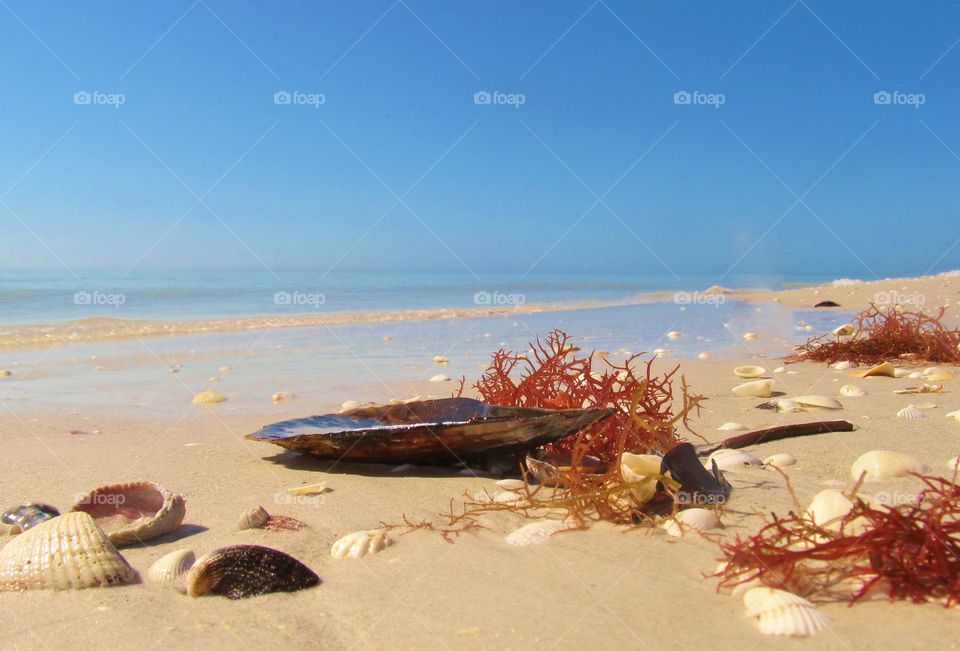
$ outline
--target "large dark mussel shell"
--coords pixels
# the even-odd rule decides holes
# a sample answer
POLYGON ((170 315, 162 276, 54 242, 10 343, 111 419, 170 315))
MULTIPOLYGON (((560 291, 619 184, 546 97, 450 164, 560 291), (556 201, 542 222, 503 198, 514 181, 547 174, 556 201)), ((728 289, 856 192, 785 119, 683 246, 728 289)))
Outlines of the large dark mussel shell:
POLYGON ((187 588, 189 596, 198 597, 210 592, 235 599, 277 592, 292 592, 308 588, 320 583, 320 578, 300 561, 278 550, 256 545, 235 545, 218 549, 200 558, 191 569, 187 578, 187 588))
POLYGON ((273 423, 245 438, 273 443, 288 449, 312 454, 321 458, 357 462, 386 463, 412 463, 445 465, 534 448, 570 435, 611 414, 609 409, 554 410, 497 406, 466 398, 450 398, 382 406, 365 407, 338 414, 330 414, 273 423))

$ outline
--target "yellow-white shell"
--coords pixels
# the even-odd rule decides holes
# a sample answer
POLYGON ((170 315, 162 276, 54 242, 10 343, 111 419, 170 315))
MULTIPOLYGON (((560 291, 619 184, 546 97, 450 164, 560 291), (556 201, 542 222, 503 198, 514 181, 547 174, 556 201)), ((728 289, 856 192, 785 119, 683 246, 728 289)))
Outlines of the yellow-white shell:
POLYGON ((876 376, 880 376, 895 377, 897 369, 889 362, 884 362, 869 368, 851 373, 851 376, 862 378, 876 376))
POLYGON ((662 526, 666 533, 675 537, 682 537, 688 530, 701 531, 706 531, 723 526, 714 510, 699 508, 691 508, 680 511, 674 516, 667 520, 662 526))
POLYGON ((832 531, 840 531, 841 519, 848 514, 855 504, 838 489, 825 489, 817 494, 813 499, 806 512, 812 521, 819 526, 832 531))
POLYGON ((545 520, 527 524, 509 534, 505 538, 507 544, 514 546, 523 546, 543 544, 555 533, 570 528, 570 526, 559 520, 545 520))
POLYGON ((322 494, 327 492, 330 490, 327 485, 327 482, 319 482, 317 483, 311 484, 285 489, 288 494, 300 496, 310 496, 322 494))
POLYGON ((796 458, 792 455, 788 453, 778 453, 769 456, 763 460, 763 464, 767 466, 784 467, 796 464, 796 458))
POLYGON ((938 374, 949 373, 948 369, 941 367, 928 367, 922 370, 922 374, 926 376, 938 374))
POLYGON ((817 610, 811 602, 791 593, 766 587, 756 587, 744 592, 743 599, 747 616, 756 619, 759 630, 764 634, 803 637, 812 635, 829 626, 829 619, 817 610))
POLYGON ((717 428, 720 431, 744 431, 748 429, 746 425, 736 422, 728 422, 723 424, 717 428))
POLYGON ((179 549, 165 555, 155 562, 147 571, 147 577, 152 581, 167 585, 172 585, 185 592, 185 578, 196 559, 194 552, 188 549, 179 549))
POLYGON ((888 479, 906 476, 910 472, 924 474, 930 470, 926 465, 914 458, 900 453, 886 450, 873 450, 862 455, 856 460, 851 469, 851 477, 856 480, 865 472, 868 479, 888 479))
POLYGON ((838 327, 833 330, 833 334, 840 336, 852 336, 856 330, 852 324, 845 324, 838 327))
POLYGON ((348 558, 353 559, 358 559, 368 554, 380 552, 393 542, 384 531, 372 530, 353 532, 341 538, 332 545, 330 553, 333 558, 338 559, 348 558))
POLYGON ((702 352, 698 354, 698 359, 703 360, 707 360, 711 359, 711 356, 709 352, 702 352))
POLYGON ((957 456, 947 461, 947 467, 952 471, 958 471, 960 468, 960 456, 957 456))
POLYGON ((635 498, 643 504, 655 495, 657 480, 661 468, 662 458, 656 455, 640 454, 635 454, 624 452, 621 457, 621 473, 625 482, 636 485, 630 489, 635 498))
POLYGON ((207 404, 215 404, 224 402, 228 399, 222 394, 213 390, 206 390, 200 392, 193 397, 192 403, 196 405, 207 404))
POLYGON ((12 372, 6 369, 0 369, 0 377, 10 377, 12 374, 12 372))
POLYGON ((711 467, 710 461, 716 462, 718 469, 727 471, 732 470, 736 470, 751 466, 762 466, 763 462, 759 458, 752 454, 743 450, 722 448, 711 454, 708 459, 707 468, 711 467))
POLYGON ((433 357, 433 362, 437 364, 447 364, 449 361, 448 357, 443 355, 438 355, 433 357))
POLYGON ((861 397, 867 393, 858 386, 850 384, 840 386, 839 393, 842 395, 848 397, 861 397))
POLYGON ((776 401, 777 410, 782 413, 795 413, 803 411, 803 406, 794 400, 788 399, 781 399, 776 401))
POLYGON ((758 335, 756 333, 752 332, 748 332, 743 334, 742 338, 747 341, 751 341, 757 339, 758 335))
POLYGON ((136 578, 135 572, 98 527, 91 516, 82 512, 70 512, 43 522, 11 539, 0 551, 0 591, 15 591, 39 589, 76 589, 120 585, 133 582, 136 578))
POLYGON ((682 335, 682 333, 678 331, 671 331, 666 334, 666 335, 668 339, 674 340, 679 339, 682 335))
POLYGON ((838 371, 843 371, 848 370, 854 367, 854 364, 848 361, 841 361, 834 364, 833 368, 838 371))
POLYGON ((793 401, 805 407, 814 407, 826 409, 843 409, 842 403, 831 397, 823 395, 805 395, 792 398, 793 401))
POLYGON ((254 529, 263 527, 269 519, 269 513, 261 506, 257 506, 243 513, 238 520, 237 528, 241 530, 254 529))
POLYGON ((429 378, 429 382, 446 382, 451 380, 448 375, 442 374, 438 374, 429 378))
POLYGON ((741 378, 747 379, 752 378, 758 378, 763 376, 768 372, 763 366, 747 365, 745 366, 739 366, 734 369, 734 374, 741 378))
POLYGON ((771 397, 774 384, 774 379, 764 379, 744 383, 737 386, 732 389, 733 393, 738 396, 745 397, 771 397))
POLYGON ((897 411, 897 417, 907 419, 920 419, 926 417, 926 413, 916 405, 911 404, 897 411))
POLYGON ((925 379, 929 382, 940 382, 949 381, 953 380, 955 376, 951 373, 947 372, 941 373, 933 373, 925 376, 925 379))

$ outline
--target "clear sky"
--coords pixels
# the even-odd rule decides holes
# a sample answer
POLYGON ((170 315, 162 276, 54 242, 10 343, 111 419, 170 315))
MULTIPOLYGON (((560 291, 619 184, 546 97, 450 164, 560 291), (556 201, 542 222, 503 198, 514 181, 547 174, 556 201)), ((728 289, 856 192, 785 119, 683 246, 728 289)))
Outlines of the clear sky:
POLYGON ((562 271, 711 273, 772 271, 873 277, 960 268, 960 120, 960 5, 955 3, 783 1, 654 3, 629 1, 467 2, 360 0, 353 2, 250 2, 238 0, 172 0, 157 3, 0 0, 0 85, 0 269, 222 269, 562 271), (290 92, 290 103, 274 103, 277 92, 290 92))

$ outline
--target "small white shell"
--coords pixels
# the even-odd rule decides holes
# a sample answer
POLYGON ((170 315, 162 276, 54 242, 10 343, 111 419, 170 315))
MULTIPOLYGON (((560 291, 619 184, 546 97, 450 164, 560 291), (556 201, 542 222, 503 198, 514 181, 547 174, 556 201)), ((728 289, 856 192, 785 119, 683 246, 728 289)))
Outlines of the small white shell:
POLYGON ((916 405, 911 404, 897 412, 897 417, 908 419, 918 419, 926 417, 926 413, 916 405))
POLYGON ((745 366, 739 366, 734 369, 734 374, 741 378, 747 379, 752 378, 758 378, 764 376, 768 371, 762 366, 747 365, 745 366))
POLYGON ((717 451, 709 456, 707 467, 711 466, 710 461, 716 462, 718 469, 723 470, 735 470, 750 466, 762 466, 763 462, 757 457, 751 453, 736 449, 728 449, 724 448, 717 451))
POLYGON ((856 460, 851 469, 851 477, 856 480, 865 472, 868 479, 886 479, 906 476, 908 472, 924 474, 931 470, 926 465, 914 458, 900 453, 884 450, 874 450, 863 454, 856 460))
POLYGON ((748 617, 755 618, 759 629, 763 634, 806 637, 830 626, 829 619, 817 610, 813 604, 803 598, 788 592, 765 587, 755 587, 745 592, 743 598, 748 617))
POLYGON ((923 377, 922 372, 921 374, 918 370, 913 372, 909 373, 908 378, 913 379, 918 379, 923 377))
POLYGON ((854 364, 848 361, 842 361, 834 364, 833 366, 834 370, 843 371, 853 368, 854 364))
POLYGON ((162 584, 173 585, 185 592, 185 576, 196 560, 194 552, 188 549, 180 549, 169 553, 157 560, 147 571, 147 575, 150 580, 162 584))
POLYGON ((848 397, 861 397, 867 393, 864 390, 855 385, 849 384, 840 387, 839 392, 842 395, 848 397))
POLYGON ((843 409, 842 403, 831 397, 823 395, 805 395, 792 398, 793 401, 807 407, 815 407, 827 409, 843 409))
POLYGON ((770 456, 763 460, 763 464, 767 466, 784 467, 796 464, 796 458, 792 455, 788 453, 778 453, 770 456))
POLYGON ((723 424, 717 428, 720 431, 744 431, 748 429, 746 425, 736 422, 728 422, 723 424))
POLYGON ((794 413, 803 411, 803 406, 794 400, 785 399, 776 400, 777 410, 782 413, 794 413))
POLYGON ((528 524, 516 530, 505 537, 507 544, 514 546, 519 546, 538 545, 547 542, 554 533, 571 528, 562 521, 554 520, 545 520, 528 524))
POLYGON ((433 362, 437 364, 447 364, 449 361, 448 357, 443 355, 438 355, 433 357, 433 362))
POLYGON ((723 526, 714 510, 699 508, 691 508, 680 511, 661 526, 667 534, 676 537, 682 537, 687 530, 706 531, 723 526))
POLYGON ((438 374, 429 378, 429 382, 447 382, 451 380, 448 375, 442 374, 438 374))
POLYGON ((525 490, 525 484, 522 480, 516 479, 502 479, 495 482, 498 487, 505 490, 514 491, 525 490))
POLYGON ((930 375, 941 374, 949 373, 949 371, 942 367, 929 367, 922 370, 922 375, 926 376, 930 375))
POLYGON ((906 369, 898 368, 893 371, 893 377, 896 378, 909 377, 911 372, 906 369))
POLYGON ((762 380, 757 380, 741 384, 732 389, 733 393, 742 397, 771 397, 774 384, 774 379, 764 379, 762 380))
POLYGON ((840 531, 840 520, 854 507, 853 502, 849 499, 838 489, 825 489, 817 494, 813 499, 806 512, 815 524, 829 530, 840 531))
POLYGON ((773 373, 778 374, 785 373, 786 371, 786 367, 782 366, 778 366, 780 367, 776 367, 773 371, 773 373))
POLYGON ((711 359, 711 356, 709 352, 702 352, 698 354, 698 359, 703 360, 707 360, 711 359))
POLYGON ((212 390, 207 390, 196 394, 192 400, 192 403, 196 405, 207 404, 215 404, 224 402, 228 399, 222 394, 212 390))
POLYGON ((238 520, 237 528, 241 530, 254 529, 263 527, 269 518, 269 513, 261 506, 257 506, 243 513, 238 520))
POLYGON ((285 489, 288 494, 299 496, 310 496, 322 494, 327 492, 330 490, 327 485, 327 482, 319 482, 317 483, 311 484, 285 489))
POLYGON ((349 400, 342 403, 341 408, 341 412, 353 410, 358 408, 362 406, 359 401, 349 400))
POLYGON ((742 337, 744 340, 749 341, 755 340, 758 336, 756 333, 752 332, 746 332, 742 337))
POLYGON ((954 410, 944 415, 949 418, 951 417, 960 420, 960 410, 954 410))
POLYGON ((332 545, 330 553, 333 558, 340 559, 348 558, 357 559, 369 554, 381 551, 391 544, 392 540, 387 536, 386 532, 375 530, 366 530, 352 533, 341 538, 332 545))
POLYGON ((274 402, 279 402, 293 398, 295 394, 285 391, 279 391, 272 394, 271 399, 274 402))
MULTIPOLYGON (((848 323, 838 327, 833 330, 833 334, 840 336, 850 336, 854 334, 855 330, 854 326, 848 323)), ((845 363, 850 364, 849 361, 845 363)), ((844 368, 839 370, 845 370, 844 368)))
POLYGON ((682 335, 682 333, 678 331, 671 331, 666 334, 666 335, 668 339, 674 340, 679 339, 682 335))
POLYGON ((960 467, 960 455, 951 459, 947 463, 947 467, 952 471, 957 471, 960 467))

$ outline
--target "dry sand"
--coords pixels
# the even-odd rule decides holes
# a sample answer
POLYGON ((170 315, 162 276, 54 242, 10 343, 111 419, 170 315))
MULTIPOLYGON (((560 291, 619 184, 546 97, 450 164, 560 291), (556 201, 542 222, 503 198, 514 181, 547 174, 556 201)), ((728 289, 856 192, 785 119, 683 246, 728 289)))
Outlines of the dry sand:
MULTIPOLYGON (((183 546, 201 553, 232 543, 258 543, 284 550, 308 564, 324 581, 313 590, 234 601, 215 596, 193 599, 146 582, 124 587, 66 592, 0 593, 0 626, 3 648, 264 648, 586 648, 901 649, 950 647, 960 624, 960 612, 933 605, 869 602, 850 608, 836 602, 821 605, 833 626, 808 641, 764 637, 748 619, 739 598, 716 594, 714 581, 701 576, 714 570, 718 553, 716 544, 693 534, 678 540, 658 530, 625 532, 611 525, 557 535, 542 545, 516 549, 504 543, 504 535, 526 523, 521 516, 502 512, 482 517, 485 529, 468 532, 449 545, 435 532, 392 533, 394 544, 381 553, 356 560, 333 560, 329 546, 343 534, 409 518, 435 520, 465 493, 494 487, 494 479, 412 470, 398 474, 385 467, 334 466, 241 438, 271 419, 196 407, 177 420, 97 418, 99 434, 71 435, 67 431, 83 427, 72 414, 6 412, 0 418, 0 447, 5 470, 0 477, 3 505, 34 498, 67 508, 77 494, 99 485, 145 478, 186 495, 188 513, 179 537, 122 551, 141 576, 156 558, 183 546), (298 532, 236 531, 240 512, 258 504, 274 512, 302 519, 310 527, 298 532), (324 480, 334 490, 318 498, 289 498, 283 489, 324 480)), ((821 435, 761 445, 751 450, 759 456, 790 451, 799 461, 786 471, 802 504, 828 485, 850 486, 849 467, 862 452, 880 448, 910 453, 945 474, 947 459, 960 453, 960 424, 942 414, 960 408, 960 380, 947 383, 947 393, 922 397, 938 404, 924 420, 905 421, 894 414, 912 398, 891 393, 917 380, 882 378, 855 380, 824 366, 805 363, 789 367, 797 374, 776 374, 777 388, 791 395, 818 393, 836 396, 839 385, 853 381, 869 393, 862 398, 842 398, 844 411, 778 414, 753 408, 759 400, 732 396, 734 361, 684 361, 681 368, 694 389, 709 398, 695 429, 714 440, 720 423, 737 420, 753 428, 813 419, 846 418, 857 424, 856 432, 821 435)), ((756 510, 784 512, 793 505, 780 475, 758 468, 728 475, 735 488, 724 519, 726 536, 751 533, 759 526, 756 510)), ((864 492, 907 500, 918 488, 914 479, 870 483, 864 492)), ((858 288, 844 308, 861 307, 866 289, 858 288)), ((780 299, 806 305, 809 297, 786 291, 780 299)), ((898 286, 921 287, 898 279, 898 286)), ((435 389, 424 384, 413 392, 435 389)))

